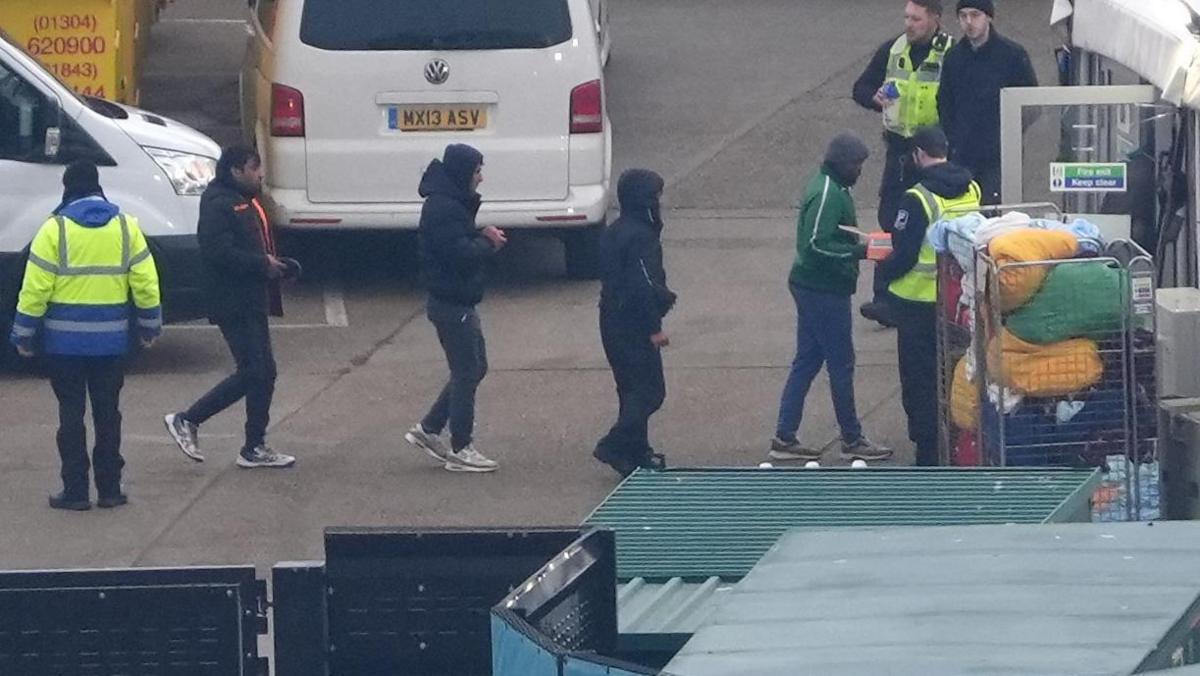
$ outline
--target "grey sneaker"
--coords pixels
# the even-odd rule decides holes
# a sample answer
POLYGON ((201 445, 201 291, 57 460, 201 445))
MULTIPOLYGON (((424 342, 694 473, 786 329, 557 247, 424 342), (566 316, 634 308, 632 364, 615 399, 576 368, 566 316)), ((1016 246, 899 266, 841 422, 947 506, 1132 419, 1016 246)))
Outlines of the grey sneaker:
POLYGON ((469 445, 457 451, 450 451, 447 455, 444 467, 447 471, 462 472, 492 472, 498 469, 498 463, 484 456, 474 449, 473 445, 469 445))
POLYGON ((277 452, 264 444, 257 447, 250 452, 243 451, 238 455, 237 466, 244 468, 257 468, 261 467, 276 468, 286 468, 295 464, 295 457, 277 452))
POLYGON ((768 455, 770 458, 778 460, 814 460, 819 459, 822 455, 822 451, 803 447, 798 440, 785 441, 777 437, 771 439, 768 455))
POLYGON ((164 423, 168 432, 179 448, 187 457, 197 462, 203 462, 205 459, 198 445, 198 426, 184 419, 180 413, 175 413, 164 416, 164 423))
POLYGON ((840 455, 842 459, 850 460, 859 459, 866 461, 883 460, 891 457, 893 453, 892 449, 877 444, 866 437, 862 435, 855 443, 842 442, 840 455))
POLYGON ((422 450, 435 460, 442 463, 446 462, 450 450, 445 444, 439 435, 426 431, 421 424, 417 422, 405 435, 406 441, 417 448, 422 450))

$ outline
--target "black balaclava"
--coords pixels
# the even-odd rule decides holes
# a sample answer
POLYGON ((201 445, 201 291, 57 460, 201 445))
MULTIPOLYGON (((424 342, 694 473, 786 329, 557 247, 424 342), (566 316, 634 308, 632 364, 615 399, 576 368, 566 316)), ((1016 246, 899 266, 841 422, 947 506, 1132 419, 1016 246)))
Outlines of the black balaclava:
POLYGON ((665 183, 662 177, 656 172, 646 169, 628 169, 619 178, 617 191, 622 214, 646 214, 648 221, 660 230, 663 226, 661 214, 660 199, 665 183))
POLYGON ((838 182, 847 187, 853 186, 857 181, 861 173, 862 166, 869 155, 869 151, 863 141, 855 134, 851 132, 842 132, 831 140, 824 157, 824 165, 838 182))

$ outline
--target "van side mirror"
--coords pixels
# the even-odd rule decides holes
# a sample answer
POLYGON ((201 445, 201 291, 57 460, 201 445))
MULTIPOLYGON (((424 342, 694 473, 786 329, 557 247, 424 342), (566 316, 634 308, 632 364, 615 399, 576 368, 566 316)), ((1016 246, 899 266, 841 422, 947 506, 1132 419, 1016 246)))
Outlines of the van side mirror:
POLYGON ((44 144, 44 153, 47 158, 57 158, 61 147, 61 129, 58 127, 50 127, 46 129, 44 144))

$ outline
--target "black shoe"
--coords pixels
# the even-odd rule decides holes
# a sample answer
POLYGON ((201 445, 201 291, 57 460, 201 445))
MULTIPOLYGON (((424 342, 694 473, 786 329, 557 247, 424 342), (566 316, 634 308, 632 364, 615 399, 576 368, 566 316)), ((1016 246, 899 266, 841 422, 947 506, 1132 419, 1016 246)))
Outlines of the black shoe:
POLYGON ((597 446, 593 453, 593 457, 611 467, 624 478, 629 476, 639 466, 624 456, 611 450, 605 446, 597 446))
POLYGON ((56 509, 74 511, 87 511, 91 509, 91 502, 86 497, 82 499, 73 499, 69 498, 63 493, 57 493, 49 496, 48 502, 50 507, 56 509))
POLYGON ((880 324, 886 328, 895 328, 896 324, 893 315, 893 308, 885 302, 875 301, 863 304, 860 308, 860 314, 865 318, 880 324))
POLYGON ((118 493, 111 496, 102 496, 98 498, 96 505, 100 508, 109 509, 128 504, 128 496, 123 493, 118 493))

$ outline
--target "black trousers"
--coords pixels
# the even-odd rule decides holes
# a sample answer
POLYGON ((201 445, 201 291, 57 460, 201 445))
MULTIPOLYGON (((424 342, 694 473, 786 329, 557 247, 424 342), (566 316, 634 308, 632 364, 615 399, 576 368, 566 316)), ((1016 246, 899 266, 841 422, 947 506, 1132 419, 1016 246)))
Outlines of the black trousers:
POLYGON ((915 444, 917 466, 936 466, 938 462, 938 414, 936 311, 936 303, 920 303, 895 300, 893 304, 896 323, 902 404, 907 417, 909 438, 915 444))
POLYGON ((999 165, 984 167, 974 172, 974 179, 979 185, 981 189, 981 205, 993 205, 1000 204, 1001 176, 1001 171, 999 165))
POLYGON ((195 402, 183 415, 184 420, 200 425, 244 398, 246 410, 245 437, 244 451, 249 451, 263 444, 270 419, 270 409, 273 398, 277 374, 266 313, 257 313, 219 318, 217 324, 235 360, 236 371, 195 402))
POLYGON ((88 357, 47 355, 46 364, 53 390, 59 405, 59 428, 57 434, 57 444, 61 462, 61 475, 65 497, 72 500, 86 500, 89 496, 89 468, 94 467, 95 483, 99 497, 110 497, 120 493, 121 472, 125 462, 120 454, 122 417, 119 408, 119 400, 124 381, 124 357, 88 357), (95 439, 90 463, 87 451, 87 439, 84 419, 87 398, 91 400, 95 439))
POLYGON ((472 443, 476 403, 476 392, 488 369, 485 342, 479 315, 474 307, 455 305, 431 299, 426 313, 435 327, 450 370, 450 377, 421 424, 427 430, 439 434, 449 423, 452 449, 457 451, 472 443))
POLYGON ((644 333, 630 327, 617 310, 602 309, 600 315, 600 331, 605 354, 612 370, 618 396, 619 409, 617 421, 597 445, 636 462, 647 459, 653 451, 648 438, 648 420, 660 408, 665 400, 666 393, 661 352, 644 333))

